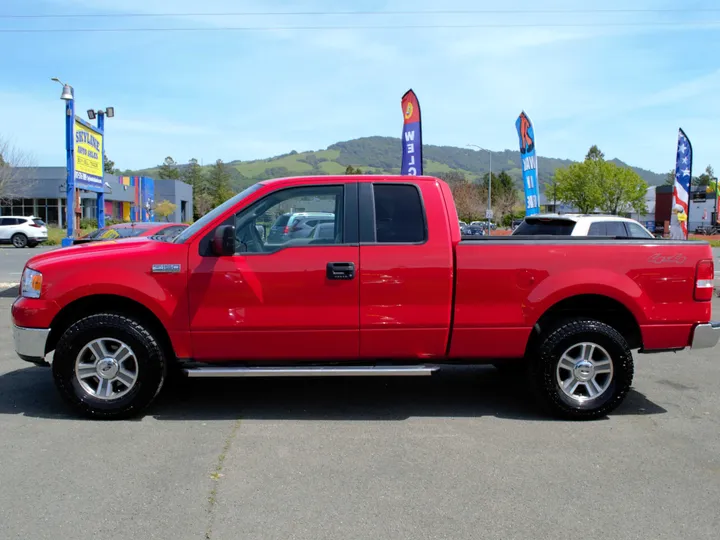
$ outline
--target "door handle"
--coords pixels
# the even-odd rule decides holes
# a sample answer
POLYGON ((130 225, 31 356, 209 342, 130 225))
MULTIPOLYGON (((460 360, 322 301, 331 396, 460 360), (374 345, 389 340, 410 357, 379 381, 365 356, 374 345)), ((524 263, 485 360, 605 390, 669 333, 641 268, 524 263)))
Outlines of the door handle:
POLYGON ((326 278, 332 280, 350 280, 354 278, 355 274, 355 265, 351 262, 332 262, 327 264, 326 278))

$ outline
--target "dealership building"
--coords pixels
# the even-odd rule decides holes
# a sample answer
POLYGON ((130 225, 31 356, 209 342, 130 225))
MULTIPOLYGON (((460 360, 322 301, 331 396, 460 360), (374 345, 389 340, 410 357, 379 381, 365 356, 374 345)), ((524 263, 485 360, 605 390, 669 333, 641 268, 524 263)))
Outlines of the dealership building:
MULTIPOLYGON (((104 174, 105 218, 126 221, 156 221, 153 210, 155 204, 166 200, 176 205, 175 213, 166 219, 171 222, 186 222, 193 219, 193 192, 191 186, 179 180, 157 179, 141 176, 119 176, 104 174)), ((66 227, 66 191, 67 169, 63 167, 37 167, 17 169, 19 179, 12 184, 17 185, 16 193, 6 195, 0 202, 0 215, 28 216, 32 215, 40 218, 49 224, 61 227, 66 227)), ((82 218, 96 218, 96 193, 87 191, 79 191, 82 218)))

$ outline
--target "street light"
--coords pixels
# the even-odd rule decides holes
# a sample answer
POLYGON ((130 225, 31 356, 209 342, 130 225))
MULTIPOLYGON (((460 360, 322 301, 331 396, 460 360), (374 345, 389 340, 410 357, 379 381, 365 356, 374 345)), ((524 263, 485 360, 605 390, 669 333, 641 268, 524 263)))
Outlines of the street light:
POLYGON ((488 152, 490 161, 489 169, 488 192, 488 199, 486 216, 488 221, 488 237, 491 233, 491 217, 492 213, 491 206, 491 192, 492 170, 492 152, 489 150, 473 144, 467 144, 466 146, 477 149, 477 151, 484 151, 488 152))
POLYGON ((63 86, 63 90, 61 96, 61 100, 69 101, 74 99, 74 91, 72 87, 68 84, 61 82, 58 77, 54 77, 50 80, 57 82, 63 86))

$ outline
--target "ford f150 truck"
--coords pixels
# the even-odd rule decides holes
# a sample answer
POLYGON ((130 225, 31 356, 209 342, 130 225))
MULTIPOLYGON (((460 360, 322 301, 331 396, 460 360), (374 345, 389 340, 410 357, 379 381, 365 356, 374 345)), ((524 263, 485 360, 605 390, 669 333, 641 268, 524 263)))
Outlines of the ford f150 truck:
POLYGON ((516 236, 461 238, 451 191, 447 183, 431 177, 325 176, 264 181, 251 186, 198 220, 174 239, 158 238, 125 239, 56 250, 33 257, 24 269, 19 295, 12 308, 16 352, 25 360, 43 364, 52 351, 52 374, 62 396, 81 413, 96 418, 126 418, 146 408, 158 394, 171 368, 192 377, 428 375, 445 364, 494 364, 502 369, 525 371, 541 400, 558 416, 580 419, 596 418, 611 412, 625 397, 633 381, 633 349, 645 353, 717 345, 720 324, 710 322, 714 272, 712 254, 708 243, 625 238, 516 236), (267 239, 278 217, 295 211, 327 214, 334 227, 323 224, 323 233, 267 239))

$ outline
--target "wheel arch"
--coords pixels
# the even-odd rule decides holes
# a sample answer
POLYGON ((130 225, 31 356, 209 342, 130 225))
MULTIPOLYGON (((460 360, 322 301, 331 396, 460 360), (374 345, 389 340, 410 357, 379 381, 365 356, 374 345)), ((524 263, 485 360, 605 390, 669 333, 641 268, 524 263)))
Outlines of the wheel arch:
POLYGON ((555 324, 562 320, 584 318, 592 318, 604 323, 616 329, 625 339, 631 349, 641 349, 643 345, 641 329, 637 319, 631 310, 621 302, 611 297, 600 294, 579 294, 567 297, 553 304, 540 316, 533 328, 527 347, 527 352, 531 351, 537 342, 540 335, 555 324))
POLYGON ((85 317, 101 313, 113 313, 128 316, 147 326, 156 336, 168 359, 174 359, 175 355, 171 340, 165 327, 155 313, 142 303, 124 296, 111 294, 95 294, 76 299, 63 307, 53 319, 46 346, 46 354, 54 350, 61 336, 72 324, 85 317))

